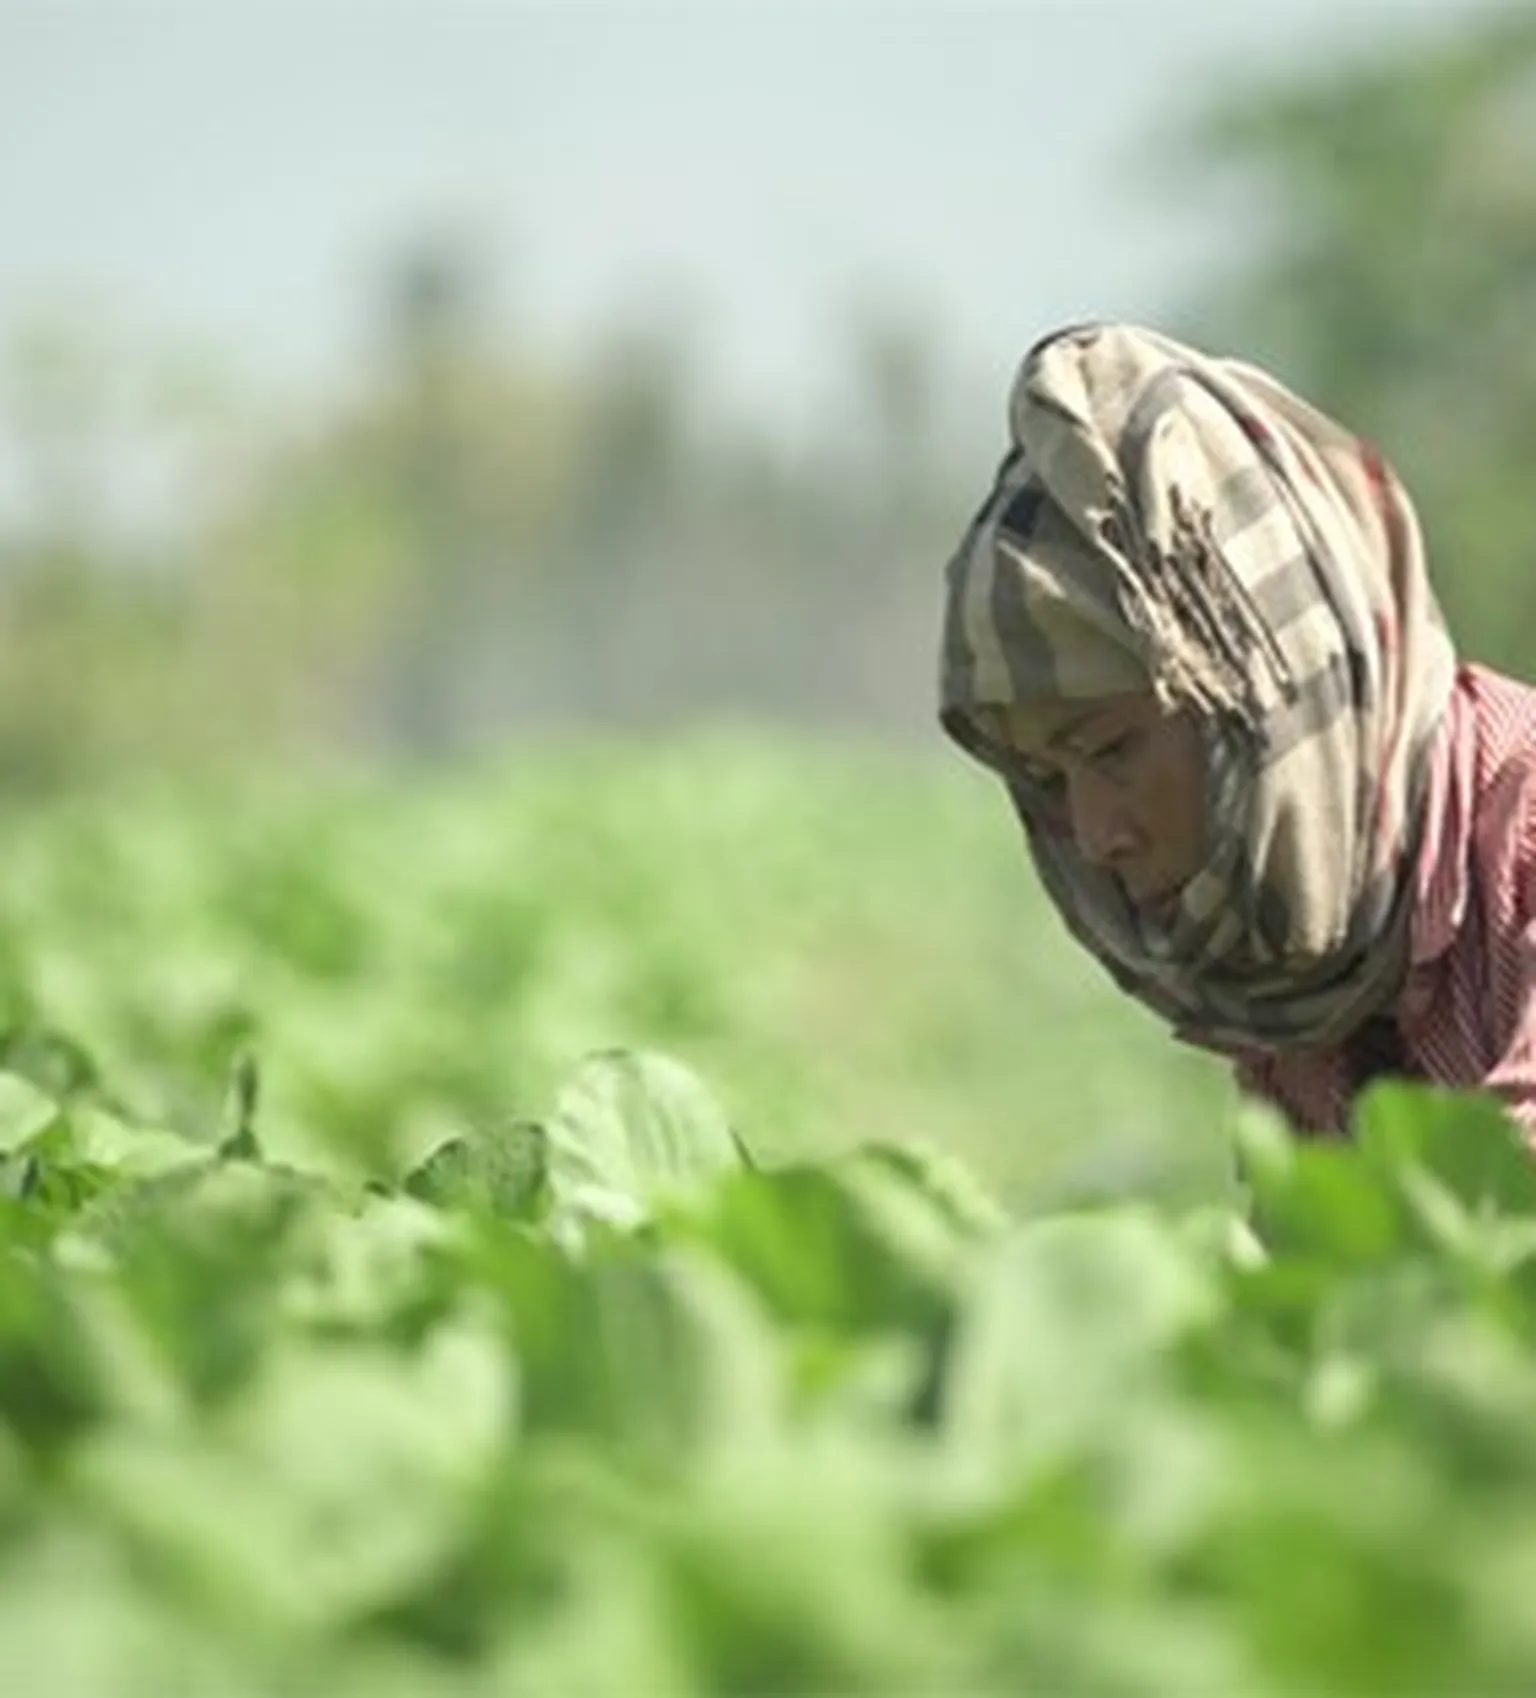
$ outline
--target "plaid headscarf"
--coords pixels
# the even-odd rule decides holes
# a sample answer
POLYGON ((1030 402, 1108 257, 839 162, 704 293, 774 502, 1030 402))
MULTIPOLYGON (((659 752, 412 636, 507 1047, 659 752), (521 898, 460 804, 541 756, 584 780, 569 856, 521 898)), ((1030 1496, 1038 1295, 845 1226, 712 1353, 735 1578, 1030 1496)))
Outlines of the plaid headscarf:
POLYGON ((1075 327, 1046 338, 1026 355, 1009 402, 1011 448, 948 570, 939 718, 951 737, 1005 780, 1046 888, 1075 937, 1101 960, 1119 985, 1171 1021, 1184 1038, 1216 1048, 1278 1049, 1337 1042, 1395 998, 1405 967, 1420 819, 1434 737, 1452 689, 1456 655, 1428 582, 1419 524, 1406 492, 1376 451, 1252 365, 1208 357, 1145 329, 1106 325, 1075 327), (1195 715, 1206 747, 1207 860, 1166 914, 1140 916, 1108 873, 1087 863, 1006 739, 1007 709, 1029 698, 1081 698, 1139 688, 1195 715))

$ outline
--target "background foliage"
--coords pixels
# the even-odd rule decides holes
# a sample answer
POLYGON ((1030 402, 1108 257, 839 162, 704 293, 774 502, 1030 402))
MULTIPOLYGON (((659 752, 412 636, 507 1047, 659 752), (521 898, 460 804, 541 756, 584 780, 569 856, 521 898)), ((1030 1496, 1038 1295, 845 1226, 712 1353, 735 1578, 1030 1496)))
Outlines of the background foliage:
POLYGON ((771 1155, 812 1154, 875 1138, 914 1140, 966 1156, 1007 1202, 1128 1183, 1187 1198, 1222 1184, 1226 1087, 1210 1058, 1177 1049, 1137 1006, 1106 996, 1100 968, 1074 946, 1019 868, 1016 845, 977 777, 957 767, 915 769, 895 752, 803 751, 743 734, 675 740, 640 759, 628 744, 588 744, 562 758, 428 779, 373 779, 321 794, 310 784, 222 786, 217 809, 178 788, 133 801, 84 796, 12 814, 0 871, 0 1025, 16 1058, 33 1054, 108 1079, 135 1118, 189 1130, 215 1118, 242 1055, 259 1061, 267 1146, 290 1159, 399 1160, 463 1126, 489 1126, 546 1095, 580 1055, 621 1043, 657 1046, 706 1073, 753 1144, 771 1155))
MULTIPOLYGON (((111 772, 369 757, 432 760, 579 728, 664 729, 704 717, 759 718, 823 734, 848 729, 933 746, 930 704, 940 568, 1001 452, 1006 371, 982 400, 962 393, 926 326, 875 305, 847 336, 842 404, 800 448, 702 405, 687 338, 663 320, 623 323, 579 365, 556 366, 522 335, 474 243, 424 237, 365 302, 372 375, 298 417, 274 412, 181 348, 115 345, 99 327, 43 311, 0 362, 0 426, 28 499, 0 546, 0 781, 31 790, 111 772), (115 522, 113 465, 134 453, 175 472, 186 495, 172 523, 138 535, 115 522)), ((1536 24, 1518 7, 1474 14, 1458 33, 1310 66, 1300 84, 1237 83, 1161 139, 1148 192, 1229 207, 1232 239, 1203 292, 1169 326, 1208 346, 1268 358, 1293 383, 1384 444, 1416 492, 1429 534, 1436 580, 1466 650, 1517 672, 1528 664, 1536 610, 1519 540, 1532 533, 1533 279, 1536 275, 1536 24)))
POLYGON ((1319 69, 1298 86, 1245 86, 1212 106, 1180 147, 1180 160, 1240 205, 1238 257, 1186 325, 1275 362, 1296 388, 1382 444, 1415 495, 1428 536, 1433 579, 1465 651, 1522 677, 1536 672, 1536 594, 1524 556, 1536 508, 1529 471, 1536 446, 1536 355, 1528 331, 1536 305, 1536 13, 1516 5, 1484 13, 1449 42, 1319 69))

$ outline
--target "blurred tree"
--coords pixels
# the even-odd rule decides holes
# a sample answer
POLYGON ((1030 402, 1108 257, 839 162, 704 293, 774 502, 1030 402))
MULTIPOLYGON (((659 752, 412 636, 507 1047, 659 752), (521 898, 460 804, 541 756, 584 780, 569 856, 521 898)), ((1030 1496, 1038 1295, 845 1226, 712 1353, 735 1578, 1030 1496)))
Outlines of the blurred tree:
POLYGON ((578 366, 556 371, 496 328, 491 278, 474 248, 429 234, 384 276, 376 353, 353 390, 256 419, 248 402, 232 411, 216 377, 134 350, 131 389, 186 468, 174 532, 147 571, 101 495, 101 440, 109 393, 87 335, 55 337, 13 364, 7 408, 34 523, 25 534, 0 515, 0 788, 57 784, 150 766, 205 769, 359 752, 437 762, 513 733, 667 725, 708 716, 773 718, 907 734, 928 731, 936 573, 972 491, 947 460, 939 366, 921 327, 870 302, 845 337, 844 404, 793 449, 766 427, 704 408, 685 326, 653 318, 623 323, 578 366))
POLYGON ((884 496, 883 507, 913 517, 924 501, 935 462, 935 426, 939 386, 933 347, 920 323, 876 303, 855 319, 851 332, 853 374, 861 416, 859 438, 867 443, 873 457, 874 483, 884 496))
POLYGON ((1 384, 11 446, 18 462, 18 484, 28 492, 24 520, 36 545, 78 559, 98 531, 104 504, 103 448, 109 424, 113 378, 109 354, 88 326, 71 315, 54 312, 25 321, 7 347, 1 384))
POLYGON ((0 353, 0 433, 13 485, 0 531, 0 790, 28 793, 175 755, 196 721, 187 708, 187 621, 172 584, 175 549, 166 537, 123 521, 132 506, 133 474, 162 457, 172 437, 185 434, 190 403, 144 389, 144 358, 127 353, 92 313, 57 305, 22 324, 0 353))
POLYGON ((570 501, 559 515, 541 550, 538 605, 524 603, 523 620, 539 627, 550 665, 539 669, 548 705, 552 689, 562 716, 575 722, 633 720, 664 707, 678 658, 666 622, 688 627, 695 610, 691 516, 702 471, 702 449, 695 439, 693 381, 686 341, 678 326, 660 321, 624 323, 601 343, 580 382, 579 429, 570 501))
POLYGON ((383 702, 387 733, 399 751, 428 760, 452 753, 459 737, 455 682, 462 671, 464 634, 473 629, 475 588, 488 569, 491 543, 476 481, 476 387, 489 361, 484 277, 470 250, 442 241, 424 244, 398 267, 387 283, 389 362, 395 390, 394 474, 415 567, 397 608, 399 619, 388 650, 383 702))
POLYGON ((490 271, 473 247, 432 233, 411 246, 381 280, 376 353, 353 394, 329 398, 308 422, 269 433, 265 460, 223 512, 197 587, 207 651, 233 661, 225 676, 267 745, 327 752, 364 749, 425 762, 452 756, 471 745, 483 713, 481 667, 517 668, 515 627, 538 542, 563 508, 578 427, 570 381, 547 374, 497 333, 490 271))
POLYGON ((1197 122, 1174 160, 1244 191, 1235 229, 1258 225, 1235 273, 1191 313, 1191 336, 1271 359, 1295 386, 1383 445, 1415 495, 1427 528, 1434 578, 1458 637, 1470 654, 1517 672, 1536 673, 1536 579, 1527 557, 1536 523, 1536 211, 1536 11, 1511 6, 1461 16, 1451 37, 1379 48, 1368 58, 1229 93, 1197 122))

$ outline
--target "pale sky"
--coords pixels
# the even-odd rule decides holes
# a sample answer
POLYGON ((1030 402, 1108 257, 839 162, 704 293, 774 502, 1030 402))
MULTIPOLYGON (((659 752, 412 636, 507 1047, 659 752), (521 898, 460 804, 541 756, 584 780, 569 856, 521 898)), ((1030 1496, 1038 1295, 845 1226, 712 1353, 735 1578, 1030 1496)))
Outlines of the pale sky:
POLYGON ((1336 55, 1387 31, 1446 26, 1470 9, 1451 0, 1013 0, 832 0, 509 4, 395 0, 0 0, 0 342, 41 302, 75 302, 115 326, 199 342, 258 385, 281 387, 342 377, 366 340, 369 280, 394 245, 424 224, 473 223, 495 260, 518 333, 557 353, 582 348, 599 328, 662 303, 687 326, 709 387, 736 403, 787 419, 815 412, 850 307, 866 290, 909 305, 960 367, 999 385, 1024 344, 1057 319, 1113 313, 1151 318, 1184 295, 1228 234, 1209 203, 1184 204, 1171 182, 1137 183, 1150 137, 1230 77, 1336 55))

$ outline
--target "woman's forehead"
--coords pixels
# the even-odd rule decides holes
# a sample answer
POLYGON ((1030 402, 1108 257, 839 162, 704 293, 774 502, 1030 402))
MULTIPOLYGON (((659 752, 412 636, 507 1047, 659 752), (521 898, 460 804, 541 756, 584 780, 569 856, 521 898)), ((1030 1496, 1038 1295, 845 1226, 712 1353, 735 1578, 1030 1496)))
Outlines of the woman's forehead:
POLYGON ((1160 716, 1162 709, 1153 691, 1134 691, 1080 698, 1031 697, 991 709, 988 716, 992 733, 1022 751, 1044 751, 1103 721, 1125 721, 1160 716))

